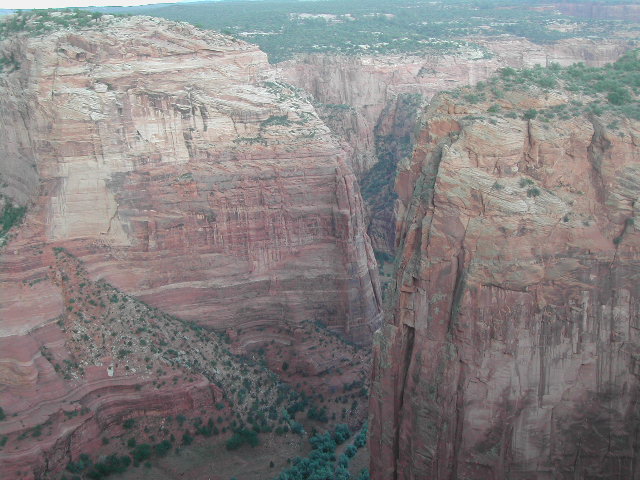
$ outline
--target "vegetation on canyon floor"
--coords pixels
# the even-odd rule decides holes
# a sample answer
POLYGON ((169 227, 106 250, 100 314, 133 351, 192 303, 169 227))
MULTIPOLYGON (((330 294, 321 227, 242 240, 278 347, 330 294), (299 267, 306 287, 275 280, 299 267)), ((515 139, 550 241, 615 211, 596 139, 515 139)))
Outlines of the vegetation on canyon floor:
MULTIPOLYGON (((307 457, 297 457, 291 462, 292 466, 281 473, 275 480, 349 480, 353 478, 349 471, 350 460, 354 457, 358 450, 366 445, 368 429, 366 423, 356 436, 353 442, 343 449, 342 453, 338 456, 336 451, 338 447, 351 437, 351 432, 346 424, 338 424, 333 432, 314 435, 309 441, 313 448, 307 457)), ((357 480, 369 480, 368 470, 364 469, 360 473, 357 480)))
MULTIPOLYGON (((102 437, 104 453, 82 454, 68 462, 64 479, 102 478, 137 467, 150 468, 155 460, 179 453, 200 439, 219 437, 228 451, 257 447, 266 433, 281 436, 293 433, 305 439, 308 424, 318 426, 325 433, 310 432, 311 453, 291 459, 290 465, 275 478, 279 480, 355 479, 348 470, 352 457, 366 444, 366 425, 349 445, 342 447, 352 434, 347 424, 334 424, 347 418, 368 395, 365 379, 342 385, 344 391, 330 399, 307 394, 299 383, 294 387, 275 374, 266 357, 281 355, 281 347, 273 342, 246 356, 232 352, 230 336, 166 314, 102 282, 90 282, 81 264, 63 248, 55 248, 56 266, 51 275, 64 292, 66 313, 57 321, 61 330, 69 334, 67 353, 42 347, 41 355, 65 381, 82 383, 88 368, 102 363, 102 359, 110 356, 127 375, 144 372, 146 380, 136 385, 137 391, 159 391, 181 382, 192 383, 205 378, 225 393, 214 409, 148 420, 136 416, 125 418, 102 437), (345 407, 327 406, 331 401, 345 407)), ((283 60, 298 52, 335 51, 342 53, 386 53, 455 50, 463 45, 457 40, 432 40, 448 35, 482 34, 487 17, 494 15, 499 2, 461 2, 450 8, 443 4, 429 29, 416 26, 423 5, 413 1, 417 14, 393 13, 372 16, 358 1, 348 6, 330 1, 320 5, 304 5, 281 21, 293 24, 289 30, 278 22, 270 26, 283 34, 246 33, 254 26, 240 23, 230 26, 228 32, 261 44, 274 60, 283 60), (457 8, 483 13, 464 26, 438 25, 457 8), (302 27, 312 32, 335 28, 336 34, 325 35, 325 44, 317 45, 318 38, 305 33, 305 42, 286 44, 299 35, 302 27), (343 27, 351 29, 357 24, 363 28, 345 42, 343 27), (406 33, 409 24, 418 33, 408 38, 396 38, 400 29, 406 33), (344 8, 336 20, 324 13, 325 8, 344 8), (357 15, 353 5, 364 8, 357 15)), ((489 81, 448 94, 472 105, 482 106, 488 122, 496 122, 500 117, 545 122, 581 115, 626 117, 640 120, 640 63, 638 51, 630 52, 617 62, 600 69, 580 64, 565 68, 558 65, 519 70, 505 68, 489 81), (572 100, 544 109, 515 109, 503 99, 512 92, 522 90, 547 93, 570 92, 572 100)), ((383 201, 393 200, 392 184, 398 158, 412 154, 413 138, 390 138, 378 136, 375 146, 379 162, 363 179, 363 194, 369 201, 387 187, 389 195, 383 201)), ((62 15, 35 13, 18 14, 0 27, 0 35, 23 31, 39 34, 49 29, 88 26, 100 16, 81 11, 62 15)), ((491 28, 493 33, 514 33, 541 42, 562 38, 567 32, 550 28, 557 21, 541 14, 535 22, 514 22, 520 11, 509 9, 491 28)), ((0 447, 46 436, 52 430, 52 420, 25 429, 19 436, 0 438, 0 447)), ((25 209, 6 200, 2 213, 0 242, 25 215, 25 209)), ((333 343, 332 334, 322 324, 304 325, 305 335, 319 335, 318 345, 333 343)), ((532 179, 521 178, 519 186, 529 199, 542 194, 532 179)), ((64 413, 63 422, 93 414, 79 403, 64 413)), ((288 116, 273 115, 261 123, 261 128, 290 125, 288 116)), ((20 66, 12 57, 0 60, 0 70, 13 71, 20 66)), ((422 107, 420 95, 405 98, 415 111, 422 107)), ((263 143, 262 136, 238 139, 247 143, 263 143)), ((589 27, 594 33, 608 22, 593 23, 589 27)), ((328 105, 336 110, 349 110, 347 105, 328 105)), ((290 370, 288 361, 280 362, 282 372, 290 370)), ((356 478, 369 479, 366 469, 356 478)), ((335 373, 347 363, 336 362, 335 373)), ((378 258, 388 261, 383 252, 377 252, 378 258)), ((201 22, 209 20, 209 15, 198 17, 201 22)), ((607 125, 615 130, 617 119, 607 125)), ((0 421, 6 415, 0 407, 0 421)), ((494 189, 504 188, 496 181, 494 189)))
MULTIPOLYGON (((337 424, 333 430, 322 433, 317 433, 308 438, 311 449, 307 456, 288 459, 290 466, 276 476, 274 480, 365 480, 369 480, 368 470, 364 469, 359 472, 357 477, 352 477, 348 467, 359 449, 366 447, 368 429, 366 423, 350 442, 346 443, 353 435, 347 424, 337 424)), ((86 453, 80 454, 75 461, 70 461, 66 467, 66 473, 61 476, 61 480, 77 480, 86 479, 97 480, 125 472, 131 467, 136 468, 141 467, 150 468, 152 460, 166 457, 171 454, 180 455, 181 446, 176 444, 176 438, 166 439, 154 444, 146 443, 138 443, 134 437, 130 437, 127 442, 129 453, 125 455, 112 454, 93 457, 86 453)), ((244 434, 254 439, 248 444, 252 446, 257 445, 256 433, 248 431, 244 434)), ((241 435, 236 433, 227 443, 241 435)), ((181 445, 186 446, 190 444, 183 439, 181 445)), ((240 448, 241 444, 233 447, 233 449, 240 448)))
MULTIPOLYGON (((338 444, 350 437, 349 426, 335 422, 348 420, 354 426, 353 411, 358 410, 358 399, 366 398, 365 378, 344 384, 342 389, 327 397, 321 393, 306 394, 304 385, 291 386, 270 369, 266 356, 278 359, 281 352, 276 345, 268 344, 251 355, 231 353, 232 340, 226 332, 216 332, 169 315, 121 292, 103 281, 91 282, 81 262, 64 248, 54 247, 55 265, 46 276, 62 289, 65 300, 65 311, 56 324, 67 337, 64 346, 43 346, 39 352, 56 374, 72 385, 84 385, 91 369, 101 365, 122 378, 135 379, 135 394, 168 395, 165 391, 207 380, 218 388, 222 395, 211 408, 191 409, 173 417, 122 412, 120 422, 112 423, 102 431, 102 448, 69 459, 62 479, 98 479, 125 472, 131 467, 151 468, 156 460, 178 456, 195 442, 220 439, 228 451, 256 447, 261 443, 263 434, 272 438, 292 434, 302 445, 305 437, 316 435, 316 430, 336 429, 332 436, 338 444), (351 403, 351 408, 346 406, 338 416, 340 405, 351 403)), ((2 438, 0 449, 8 445, 13 449, 49 438, 57 427, 72 430, 90 419, 96 413, 80 399, 71 402, 62 414, 49 417, 46 421, 2 438)), ((318 339, 319 345, 330 345, 342 340, 322 326, 310 323, 297 330, 318 339)), ((353 453, 366 442, 366 428, 349 452, 353 453)), ((280 360, 283 373, 294 368, 280 360)), ((337 359, 335 365, 343 365, 349 358, 337 359)), ((345 344, 344 348, 355 351, 355 346, 345 344)), ((36 279, 27 286, 32 286, 44 279, 36 279)), ((294 466, 304 460, 294 460, 294 466)))

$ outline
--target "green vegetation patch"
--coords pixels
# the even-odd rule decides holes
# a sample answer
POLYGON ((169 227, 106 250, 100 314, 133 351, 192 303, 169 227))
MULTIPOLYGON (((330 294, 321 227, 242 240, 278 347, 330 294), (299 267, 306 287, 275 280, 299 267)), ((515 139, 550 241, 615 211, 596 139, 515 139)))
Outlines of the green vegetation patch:
MULTIPOLYGON (((600 67, 588 67, 581 62, 564 68, 557 63, 546 67, 537 66, 533 68, 517 70, 510 67, 500 69, 497 74, 486 82, 481 82, 475 87, 454 90, 449 94, 454 98, 459 98, 470 104, 487 103, 486 112, 494 117, 517 118, 547 122, 558 120, 565 120, 582 115, 601 116, 607 113, 617 116, 640 120, 640 49, 627 51, 617 62, 600 67), (550 93, 554 92, 568 94, 572 100, 542 109, 531 108, 518 112, 498 103, 504 99, 508 92, 524 91, 539 95, 541 90, 550 93)), ((607 128, 614 130, 618 128, 618 121, 607 124, 607 128)), ((535 190, 530 196, 536 196, 535 190)))
POLYGON ((14 34, 23 33, 34 36, 56 30, 67 28, 80 28, 90 26, 96 22, 103 14, 99 12, 76 9, 54 10, 46 9, 40 10, 19 11, 13 15, 9 15, 0 19, 0 40, 14 34))
POLYGON ((300 53, 334 53, 348 55, 405 53, 452 53, 471 47, 476 50, 479 59, 491 55, 483 46, 469 44, 464 38, 508 34, 524 37, 536 43, 551 43, 565 38, 583 36, 606 37, 613 31, 631 30, 632 24, 621 21, 577 20, 552 10, 535 9, 536 5, 544 4, 543 0, 449 0, 445 1, 399 0, 391 2, 384 0, 325 0, 321 2, 305 2, 286 0, 266 0, 261 2, 237 1, 175 4, 120 8, 103 8, 98 10, 104 12, 151 15, 179 21, 186 21, 203 28, 213 29, 258 44, 273 63, 289 59, 300 53), (570 23, 570 28, 562 28, 570 23))
MULTIPOLYGON (((274 480, 302 480, 321 479, 348 480, 352 478, 349 472, 349 463, 359 449, 365 447, 368 428, 366 423, 355 437, 353 442, 346 447, 341 455, 336 456, 336 448, 352 436, 348 426, 344 424, 338 424, 333 432, 327 432, 312 436, 309 440, 312 450, 307 457, 297 457, 291 462, 292 466, 281 472, 274 480)), ((358 477, 359 480, 369 480, 369 473, 365 468, 358 477)))
POLYGON ((1 213, 0 220, 0 245, 2 244, 8 233, 11 228, 19 224, 22 220, 26 212, 26 207, 14 205, 12 201, 5 197, 4 202, 4 206, 1 213))

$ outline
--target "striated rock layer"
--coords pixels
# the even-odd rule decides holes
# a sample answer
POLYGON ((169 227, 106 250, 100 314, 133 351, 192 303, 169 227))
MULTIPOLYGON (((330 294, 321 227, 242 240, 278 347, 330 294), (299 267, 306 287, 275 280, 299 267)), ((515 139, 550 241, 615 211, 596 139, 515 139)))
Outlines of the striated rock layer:
POLYGON ((330 109, 325 115, 331 118, 329 125, 342 124, 334 130, 347 146, 354 171, 360 175, 377 163, 374 130, 379 123, 384 123, 389 109, 399 94, 420 94, 429 101, 436 93, 463 85, 472 85, 489 77, 499 68, 507 66, 518 68, 532 67, 537 64, 545 66, 555 62, 564 65, 580 62, 598 67, 617 60, 631 45, 631 40, 622 38, 595 41, 581 38, 563 40, 554 44, 538 45, 518 37, 483 38, 471 38, 481 49, 471 47, 456 54, 390 55, 337 56, 328 54, 310 54, 277 65, 280 74, 291 83, 307 91, 318 101, 327 105, 330 109))
MULTIPOLYGON (((15 478, 49 478, 81 453, 118 453, 117 446, 100 440, 124 435, 123 421, 147 416, 155 429, 181 436, 191 425, 165 428, 165 417, 205 415, 225 403, 224 418, 247 418, 249 405, 238 397, 248 383, 258 385, 251 397, 265 409, 282 412, 276 376, 242 366, 210 328, 232 336, 234 353, 241 354, 270 342, 269 361, 281 368, 280 347, 300 343, 306 361, 291 361, 291 376, 342 369, 345 382, 362 381, 361 366, 346 359, 356 347, 343 348, 343 340, 329 343, 337 331, 356 344, 369 344, 381 318, 378 279, 356 178, 346 163, 344 153, 303 93, 277 80, 263 53, 251 45, 188 25, 141 17, 118 19, 103 17, 91 29, 60 31, 37 37, 15 36, 0 45, 1 54, 20 65, 0 73, 0 194, 29 209, 23 223, 12 230, 6 245, 0 246, 0 404, 8 418, 0 424, 0 471, 15 478), (314 321, 332 330, 313 337, 314 321)), ((343 385, 315 378, 313 394, 332 396, 343 385)), ((159 442, 138 430, 139 441, 159 442)))
POLYGON ((637 478, 638 472, 639 384, 638 380, 640 288, 636 279, 640 273, 637 199, 640 188, 638 171, 640 124, 633 120, 580 115, 554 120, 553 124, 523 119, 522 112, 529 108, 542 109, 570 101, 564 94, 533 91, 527 94, 512 92, 498 102, 505 115, 485 116, 488 105, 472 105, 443 94, 429 106, 413 158, 401 164, 396 185, 400 206, 396 284, 388 322, 376 337, 370 407, 372 479, 480 479, 637 478))
POLYGON ((349 57, 330 55, 308 55, 278 65, 278 69, 288 81, 310 92, 321 105, 317 111, 340 141, 348 155, 348 161, 360 179, 370 219, 368 231, 376 250, 394 255, 395 229, 395 195, 389 191, 395 177, 397 163, 413 150, 413 138, 417 123, 420 101, 427 102, 437 93, 463 85, 473 85, 488 78, 499 68, 508 66, 516 68, 531 67, 537 64, 547 66, 553 63, 568 65, 579 62, 598 67, 616 60, 633 45, 633 41, 625 38, 614 38, 596 41, 576 38, 541 46, 520 38, 509 37, 471 39, 481 48, 471 47, 456 54, 436 54, 419 56, 399 55, 349 57))
MULTIPOLYGON (((380 314, 375 266, 363 220, 363 209, 355 178, 344 162, 344 152, 330 139, 329 132, 301 92, 277 82, 264 54, 256 47, 213 33, 204 33, 186 25, 139 18, 113 21, 105 31, 60 32, 37 38, 16 40, 7 47, 22 66, 2 80, 2 176, 9 179, 6 194, 20 201, 39 188, 26 223, 32 227, 17 238, 3 257, 5 281, 12 284, 32 274, 34 258, 25 266, 24 249, 36 242, 69 243, 70 250, 82 258, 92 275, 169 312, 217 328, 274 324, 284 321, 320 320, 358 343, 367 343, 380 314)), ((0 309, 25 315, 24 305, 16 308, 13 291, 0 297, 0 309)), ((58 313, 49 309, 49 319, 58 313)))

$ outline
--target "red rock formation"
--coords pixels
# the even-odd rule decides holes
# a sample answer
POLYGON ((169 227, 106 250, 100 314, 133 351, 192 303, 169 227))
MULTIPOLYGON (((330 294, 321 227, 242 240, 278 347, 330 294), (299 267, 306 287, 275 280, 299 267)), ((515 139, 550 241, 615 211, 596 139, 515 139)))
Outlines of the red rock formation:
POLYGON ((499 102, 505 115, 487 116, 487 105, 467 104, 448 95, 438 96, 429 108, 413 159, 402 164, 396 185, 401 207, 396 283, 389 320, 375 339, 371 404, 371 437, 372 479, 470 479, 637 478, 638 385, 637 359, 640 354, 637 311, 640 306, 637 218, 638 170, 640 123, 606 114, 602 117, 573 116, 548 122, 521 119, 523 110, 569 103, 570 96, 533 90, 527 93, 514 91, 499 102))
MULTIPOLYGON (((119 288, 169 312, 217 328, 318 320, 360 343, 367 343, 380 315, 375 264, 368 242, 356 180, 343 161, 344 155, 305 98, 298 91, 276 81, 263 53, 256 47, 215 34, 152 19, 114 20, 106 31, 62 32, 9 45, 22 67, 5 77, 2 95, 9 115, 2 138, 7 138, 2 172, 12 170, 19 157, 23 163, 32 151, 39 175, 40 193, 27 221, 35 226, 8 249, 20 250, 38 242, 74 242, 69 248, 82 257, 93 276, 106 279, 119 288), (11 106, 23 105, 19 118, 11 106), (24 95, 17 90, 27 84, 24 95)), ((6 280, 13 282, 34 274, 25 267, 6 280)), ((14 191, 30 191, 17 181, 10 184, 14 191)), ((11 296, 0 300, 9 309, 11 296)))
POLYGON ((395 226, 395 196, 389 193, 396 171, 395 164, 413 149, 412 138, 417 125, 414 102, 406 99, 419 94, 427 103, 436 93, 462 85, 472 85, 485 80, 499 68, 507 66, 518 68, 540 65, 546 66, 554 62, 566 65, 581 62, 591 66, 601 66, 614 61, 630 47, 630 41, 624 38, 596 41, 576 38, 541 46, 519 38, 472 38, 483 50, 471 48, 456 55, 403 56, 399 55, 348 57, 329 55, 307 55, 296 60, 279 64, 278 69, 290 82, 310 92, 318 102, 326 104, 318 109, 319 114, 340 140, 348 156, 348 161, 361 180, 370 219, 368 231, 375 249, 394 256, 395 226), (407 140, 408 148, 400 148, 407 140))
MULTIPOLYGON (((235 345, 249 349, 263 330, 281 331, 279 343, 295 342, 298 327, 318 322, 358 343, 369 344, 381 315, 377 275, 356 178, 345 163, 345 155, 302 92, 279 81, 257 47, 183 24, 139 17, 127 19, 102 19, 98 26, 80 32, 67 30, 34 37, 14 37, 0 46, 20 63, 20 68, 0 75, 0 153, 1 193, 30 208, 25 219, 0 251, 0 404, 10 418, 0 423, 0 439, 7 437, 9 447, 0 448, 0 470, 2 474, 46 479, 79 453, 97 450, 104 432, 120 437, 124 417, 143 416, 159 419, 178 413, 197 414, 226 398, 242 416, 250 404, 238 401, 238 366, 212 333, 199 331, 164 312, 214 329, 244 331, 235 345), (74 260, 60 260, 66 250, 74 260)), ((342 353, 334 360, 321 344, 314 350, 305 336, 306 362, 322 371, 344 365, 344 379, 351 382, 362 377, 361 367, 347 364, 342 353)), ((274 378, 249 372, 251 381, 270 386, 274 378)), ((319 393, 338 388, 331 382, 318 381, 319 393)), ((274 397, 277 392, 269 386, 253 394, 274 397)), ((264 409, 276 400, 264 398, 264 409)))
POLYGON ((352 167, 357 174, 362 174, 376 163, 374 128, 382 119, 381 114, 392 105, 399 94, 421 94, 428 102, 436 93, 463 85, 472 85, 489 77, 499 68, 509 66, 516 68, 532 67, 538 64, 546 66, 554 62, 564 65, 581 62, 591 66, 601 66, 614 61, 630 47, 629 39, 613 39, 596 41, 576 38, 561 41, 554 44, 538 45, 521 38, 479 38, 468 39, 482 48, 472 47, 458 54, 351 56, 340 56, 324 54, 307 55, 277 65, 279 73, 291 83, 309 92, 318 101, 329 105, 329 123, 348 147, 352 167))

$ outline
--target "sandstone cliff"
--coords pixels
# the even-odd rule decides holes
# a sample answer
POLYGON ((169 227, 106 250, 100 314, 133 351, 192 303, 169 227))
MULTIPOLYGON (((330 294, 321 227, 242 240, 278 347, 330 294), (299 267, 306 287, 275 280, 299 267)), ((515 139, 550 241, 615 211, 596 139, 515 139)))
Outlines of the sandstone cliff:
POLYGON ((608 4, 601 2, 585 2, 581 3, 565 2, 560 3, 556 3, 555 7, 564 14, 598 20, 610 19, 627 20, 632 20, 636 21, 640 20, 640 6, 631 2, 625 4, 621 2, 618 4, 608 4))
POLYGON ((254 46, 188 25, 141 17, 119 19, 104 17, 85 29, 66 29, 42 35, 17 34, 0 44, 0 54, 16 63, 0 74, 0 195, 28 208, 23 224, 14 227, 0 251, 0 403, 9 419, 0 423, 0 471, 25 478, 47 478, 80 453, 101 449, 101 435, 121 437, 123 420, 148 417, 141 425, 168 435, 174 429, 163 420, 179 413, 194 417, 223 405, 226 429, 248 419, 247 385, 255 386, 254 399, 268 424, 275 423, 285 405, 299 397, 270 373, 238 361, 235 355, 270 344, 268 363, 278 368, 298 351, 305 359, 291 359, 290 379, 340 369, 336 377, 309 380, 310 399, 324 394, 331 403, 344 384, 363 380, 362 364, 347 359, 368 355, 335 339, 334 331, 359 344, 369 344, 381 317, 378 280, 358 186, 341 150, 303 92, 278 80, 263 53, 254 46), (320 331, 312 322, 327 326, 332 332, 320 331), (211 329, 225 336, 226 344, 211 329))
POLYGON ((395 179, 397 163, 412 151, 414 135, 421 105, 417 95, 426 103, 437 93, 463 85, 473 85, 490 77, 497 69, 508 66, 518 68, 557 63, 566 66, 580 61, 592 66, 602 66, 619 58, 634 42, 621 37, 598 41, 576 38, 545 45, 536 45, 524 39, 512 37, 486 38, 470 38, 481 48, 471 47, 456 54, 415 56, 398 55, 347 57, 332 55, 309 55, 277 65, 278 69, 287 80, 311 93, 319 105, 318 112, 348 153, 348 161, 360 179, 370 219, 368 230, 375 249, 393 256, 395 236, 395 195, 389 190, 395 179))
MULTIPOLYGON (((640 123, 620 115, 602 100, 602 94, 567 93, 551 75, 544 88, 492 82, 487 90, 439 95, 428 108, 413 157, 401 164, 396 184, 400 203, 397 270, 388 321, 376 337, 371 400, 371 439, 372 479, 466 479, 637 478, 638 472, 639 384, 637 362, 640 349, 637 312, 640 305, 637 212, 640 123)), ((577 68, 568 78, 583 78, 577 68)), ((534 74, 525 74, 513 80, 534 78, 534 74)), ((629 109, 638 100, 629 97, 629 109)))
MULTIPOLYGON (((149 19, 117 20, 106 31, 60 32, 43 37, 17 40, 6 46, 20 63, 20 69, 3 77, 2 175, 9 180, 3 193, 21 201, 37 190, 27 223, 30 227, 6 250, 18 256, 33 242, 70 242, 69 248, 83 258, 93 275, 172 313, 218 328, 308 320, 318 320, 365 344, 380 313, 374 262, 365 230, 357 185, 339 149, 305 97, 299 91, 277 82, 264 54, 254 47, 213 33, 202 33, 189 26, 149 19)), ((31 274, 25 269, 9 279, 14 280, 31 274)), ((3 306, 16 297, 5 295, 3 306)))
POLYGON ((513 37, 489 38, 468 38, 481 48, 470 47, 455 54, 408 55, 342 56, 324 54, 299 56, 296 60, 284 62, 277 65, 279 73, 291 83, 310 93, 317 101, 340 109, 332 108, 329 113, 330 117, 344 118, 344 127, 336 132, 352 147, 352 165, 355 172, 360 174, 372 167, 376 160, 373 130, 378 124, 385 109, 401 94, 421 94, 428 101, 436 93, 463 85, 472 85, 489 77, 499 68, 509 66, 516 68, 531 67, 537 64, 545 66, 555 62, 565 66, 580 61, 592 66, 601 66, 614 61, 631 46, 630 39, 612 39, 596 41, 576 38, 545 45, 534 44, 525 39, 513 37))

